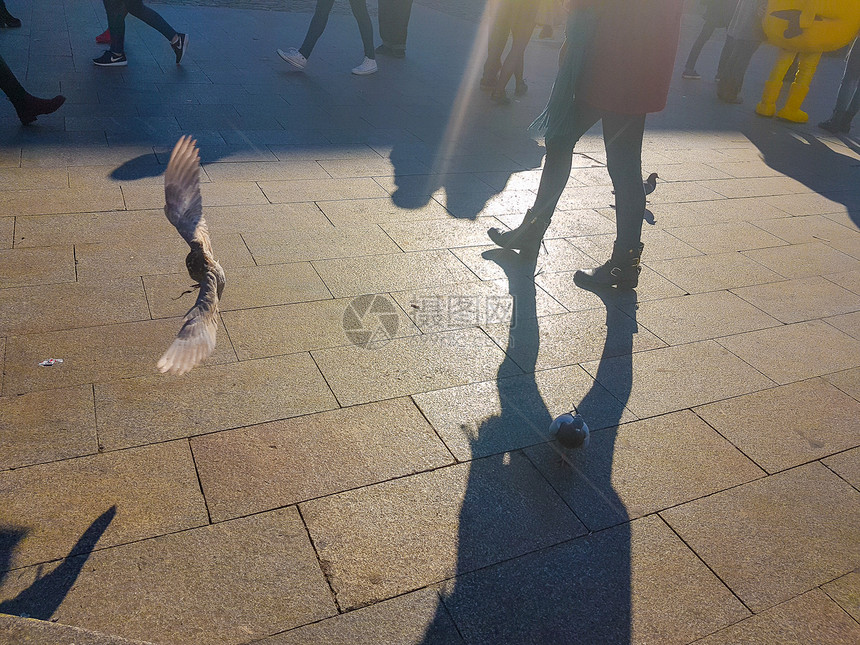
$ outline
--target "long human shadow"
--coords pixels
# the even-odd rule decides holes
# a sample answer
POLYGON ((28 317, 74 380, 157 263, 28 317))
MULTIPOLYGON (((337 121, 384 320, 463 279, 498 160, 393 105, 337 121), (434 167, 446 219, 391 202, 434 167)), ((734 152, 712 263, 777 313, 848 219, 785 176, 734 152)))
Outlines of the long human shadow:
MULTIPOLYGON (((743 127, 743 133, 761 152, 764 163, 774 170, 803 184, 813 191, 844 206, 855 226, 860 227, 860 161, 854 157, 840 152, 825 144, 819 136, 804 128, 795 128, 777 121, 758 120, 743 127)), ((839 139, 849 150, 860 153, 860 147, 852 137, 844 136, 839 139)))
MULTIPOLYGON (((590 643, 625 644, 631 642, 630 518, 611 484, 612 455, 617 427, 632 387, 632 347, 636 324, 617 305, 623 304, 635 312, 636 292, 596 292, 606 308, 607 337, 594 383, 580 401, 569 401, 587 418, 600 419, 589 448, 565 456, 555 443, 546 441, 551 414, 543 399, 534 373, 539 347, 539 320, 536 315, 535 261, 529 257, 502 250, 485 253, 484 257, 498 263, 505 270, 514 302, 506 356, 497 373, 500 413, 483 421, 471 443, 473 456, 495 451, 495 455, 473 463, 460 517, 456 578, 442 595, 434 617, 424 636, 423 645, 450 643, 451 618, 467 642, 518 644, 550 643, 567 644, 590 643), (473 554, 488 540, 486 515, 494 515, 493 502, 481 478, 490 469, 500 469, 511 457, 498 453, 498 433, 512 438, 506 441, 512 445, 526 446, 527 456, 568 504, 580 494, 599 499, 600 508, 594 526, 589 516, 580 517, 587 530, 603 529, 476 572, 473 554), (527 374, 505 378, 514 364, 527 374), (597 381, 611 382, 617 401, 597 381)), ((539 521, 531 529, 536 532, 544 530, 539 521)))
MULTIPOLYGON (((94 521, 81 536, 61 563, 47 575, 41 575, 41 564, 37 572, 37 579, 15 597, 0 603, 0 613, 22 616, 23 615, 42 620, 49 620, 59 607, 74 584, 98 541, 111 522, 116 513, 116 506, 112 506, 94 521)), ((13 529, 0 531, 0 586, 3 580, 3 571, 8 571, 13 549, 24 536, 26 531, 13 529)))

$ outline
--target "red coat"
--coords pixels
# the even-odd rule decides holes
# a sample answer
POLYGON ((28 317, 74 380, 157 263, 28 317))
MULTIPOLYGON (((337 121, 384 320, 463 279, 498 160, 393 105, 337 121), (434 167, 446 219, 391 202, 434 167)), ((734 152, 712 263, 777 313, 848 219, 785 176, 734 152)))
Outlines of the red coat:
POLYGON ((625 114, 641 114, 660 111, 665 107, 678 44, 684 0, 598 0, 600 14, 588 60, 583 71, 583 81, 579 88, 580 96, 589 104, 600 109, 625 114))

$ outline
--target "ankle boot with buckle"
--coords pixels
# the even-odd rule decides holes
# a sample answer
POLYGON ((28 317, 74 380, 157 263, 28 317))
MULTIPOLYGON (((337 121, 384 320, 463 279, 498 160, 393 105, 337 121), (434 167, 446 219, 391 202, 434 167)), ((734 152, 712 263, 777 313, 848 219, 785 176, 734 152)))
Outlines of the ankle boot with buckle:
POLYGON ((493 242, 503 248, 515 250, 531 249, 539 246, 550 223, 550 217, 535 215, 530 208, 526 214, 522 223, 516 229, 505 231, 495 227, 488 230, 488 235, 493 242))
POLYGON ((641 255, 645 245, 640 243, 632 247, 626 245, 622 246, 615 241, 611 258, 603 265, 590 269, 576 271, 574 275, 575 282, 591 286, 604 287, 615 286, 621 288, 635 288, 638 284, 639 275, 641 271, 640 262, 641 255))

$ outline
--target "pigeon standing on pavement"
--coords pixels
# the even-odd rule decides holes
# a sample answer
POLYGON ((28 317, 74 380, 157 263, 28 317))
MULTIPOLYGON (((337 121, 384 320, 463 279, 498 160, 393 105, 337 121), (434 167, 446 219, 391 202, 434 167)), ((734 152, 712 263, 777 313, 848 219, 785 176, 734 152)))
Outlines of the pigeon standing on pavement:
POLYGON ((213 256, 206 223, 202 215, 202 204, 199 182, 199 153, 195 141, 188 136, 183 136, 173 149, 165 175, 165 214, 191 249, 186 258, 186 266, 190 277, 197 281, 198 296, 194 305, 186 314, 177 337, 158 362, 157 366, 160 372, 181 375, 189 371, 209 356, 215 348, 216 340, 218 305, 225 283, 225 273, 213 256))
POLYGON ((656 181, 658 177, 657 173, 651 173, 648 177, 643 183, 644 188, 646 196, 651 194, 655 190, 656 186, 656 181))

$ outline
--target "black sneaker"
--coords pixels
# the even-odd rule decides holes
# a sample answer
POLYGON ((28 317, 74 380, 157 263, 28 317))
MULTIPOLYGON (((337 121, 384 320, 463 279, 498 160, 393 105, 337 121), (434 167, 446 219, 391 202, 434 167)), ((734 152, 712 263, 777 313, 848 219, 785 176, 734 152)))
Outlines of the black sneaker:
POLYGON ((127 66, 127 59, 124 53, 116 54, 108 50, 103 53, 103 55, 97 58, 93 59, 93 63, 98 66, 107 67, 112 67, 127 66))
POLYGON ((176 59, 176 64, 179 65, 183 58, 186 52, 188 44, 188 35, 183 33, 177 33, 178 39, 176 43, 170 43, 175 53, 176 59))

